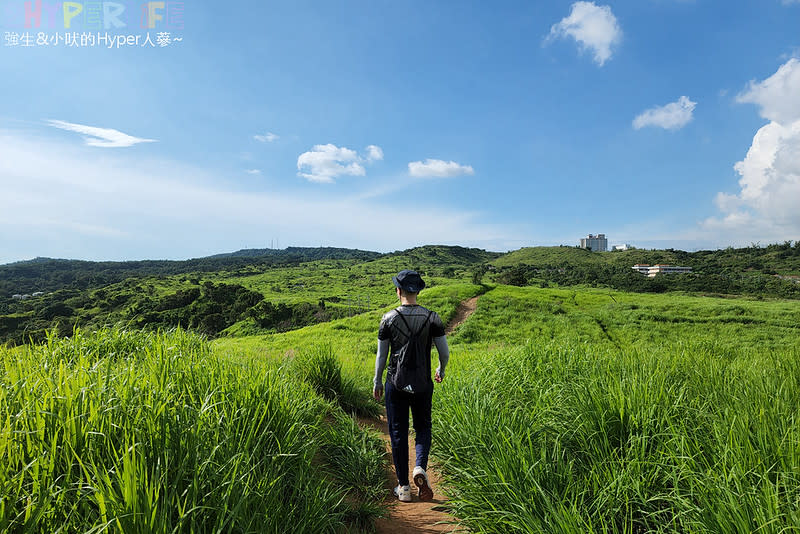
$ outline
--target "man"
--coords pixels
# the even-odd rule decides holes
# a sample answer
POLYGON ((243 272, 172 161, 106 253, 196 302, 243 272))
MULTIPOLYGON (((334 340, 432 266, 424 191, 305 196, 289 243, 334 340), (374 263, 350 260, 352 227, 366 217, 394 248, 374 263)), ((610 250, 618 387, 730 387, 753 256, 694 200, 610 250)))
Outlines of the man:
POLYGON ((416 437, 416 461, 413 476, 414 483, 419 489, 419 500, 428 501, 434 497, 426 473, 431 441, 431 412, 433 385, 430 376, 430 355, 432 343, 436 346, 439 357, 439 365, 435 373, 435 382, 441 383, 445 375, 445 370, 449 357, 449 350, 442 321, 437 314, 417 304, 417 295, 425 287, 425 283, 416 271, 402 270, 393 280, 401 306, 385 314, 381 321, 379 329, 373 393, 377 401, 384 392, 382 377, 391 348, 385 387, 385 402, 394 464, 399 484, 393 491, 400 501, 409 503, 412 499, 408 475, 408 449, 409 409, 411 410, 416 437), (398 387, 396 379, 406 371, 402 368, 398 371, 400 356, 409 352, 411 345, 420 347, 421 356, 420 367, 421 377, 415 382, 416 388, 411 385, 398 387))

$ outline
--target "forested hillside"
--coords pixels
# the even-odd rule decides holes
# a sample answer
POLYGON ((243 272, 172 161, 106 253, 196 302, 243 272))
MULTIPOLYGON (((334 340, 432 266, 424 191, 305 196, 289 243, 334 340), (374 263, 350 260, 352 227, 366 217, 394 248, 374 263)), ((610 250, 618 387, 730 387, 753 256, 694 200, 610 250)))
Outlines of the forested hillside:
POLYGON ((461 281, 499 283, 518 286, 563 287, 583 285, 649 293, 679 291, 704 294, 745 295, 761 298, 800 298, 800 243, 786 243, 759 247, 693 252, 673 250, 636 250, 596 253, 574 247, 532 247, 504 254, 455 246, 426 246, 386 254, 335 248, 301 248, 248 250, 185 261, 95 262, 43 259, 0 266, 0 343, 43 339, 47 328, 57 328, 60 334, 68 335, 74 326, 92 327, 120 323, 139 328, 183 326, 213 337, 286 331, 385 307, 394 300, 391 276, 405 267, 423 272, 430 286, 461 281), (692 274, 648 278, 631 269, 635 263, 686 265, 693 268, 692 274))
POLYGON ((252 255, 250 251, 240 251, 231 255, 180 262, 76 262, 68 260, 38 260, 3 266, 0 270, 0 279, 6 288, 6 294, 0 294, 0 342, 21 343, 29 339, 42 340, 48 328, 57 328, 60 335, 68 335, 74 326, 91 327, 120 323, 137 328, 184 327, 212 336, 280 332, 356 314, 387 305, 393 298, 391 276, 403 268, 414 268, 425 273, 430 285, 454 279, 468 277, 474 268, 496 258, 500 254, 460 247, 427 246, 387 254, 332 248, 273 251, 268 255, 252 255), (16 294, 29 296, 25 298, 12 298, 16 294))
POLYGON ((608 287, 627 291, 652 292, 680 291, 721 294, 733 294, 781 298, 800 298, 800 242, 786 242, 765 247, 752 246, 746 248, 691 252, 675 250, 633 250, 614 252, 594 252, 574 247, 538 247, 521 249, 502 256, 491 263, 497 281, 511 285, 568 286, 584 284, 594 287, 608 287), (692 267, 692 274, 661 276, 650 279, 631 269, 636 264, 666 264, 692 267))

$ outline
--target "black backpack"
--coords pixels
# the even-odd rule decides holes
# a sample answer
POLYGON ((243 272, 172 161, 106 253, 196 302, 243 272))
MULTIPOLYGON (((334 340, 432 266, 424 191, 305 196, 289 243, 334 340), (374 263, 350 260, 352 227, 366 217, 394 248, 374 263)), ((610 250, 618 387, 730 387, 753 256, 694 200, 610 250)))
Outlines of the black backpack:
POLYGON ((391 383, 395 389, 413 393, 426 393, 433 390, 433 383, 431 379, 430 362, 430 357, 426 350, 428 340, 427 335, 423 336, 429 332, 429 322, 433 311, 429 311, 425 321, 419 331, 414 332, 411 328, 400 310, 396 310, 398 315, 403 322, 408 332, 408 338, 406 342, 395 355, 396 361, 394 372, 391 378, 391 383))

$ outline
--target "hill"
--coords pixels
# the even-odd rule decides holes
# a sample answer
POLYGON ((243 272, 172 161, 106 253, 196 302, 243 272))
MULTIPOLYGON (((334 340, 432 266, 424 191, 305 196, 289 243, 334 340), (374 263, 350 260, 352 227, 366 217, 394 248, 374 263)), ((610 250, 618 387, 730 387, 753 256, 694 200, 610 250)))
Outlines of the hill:
POLYGON ((595 253, 573 247, 530 247, 504 254, 456 246, 430 245, 384 254, 359 250, 328 248, 253 249, 182 261, 95 262, 41 258, 0 267, 0 343, 44 338, 46 329, 58 327, 61 335, 68 335, 74 326, 95 327, 119 322, 139 328, 183 326, 213 337, 282 332, 383 308, 395 300, 390 277, 406 267, 421 271, 430 287, 463 282, 494 282, 518 286, 561 287, 587 286, 653 293, 672 291, 705 294, 747 295, 763 298, 800 298, 800 284, 795 273, 800 273, 800 245, 785 244, 692 253, 675 250, 634 250, 619 252, 595 253), (630 269, 634 263, 666 263, 692 266, 693 274, 649 279, 630 269), (15 300, 11 295, 36 293, 35 297, 15 300))
POLYGON ((132 277, 165 276, 181 274, 241 269, 255 266, 264 268, 276 265, 290 265, 325 259, 347 259, 368 260, 381 256, 376 252, 336 248, 312 248, 291 247, 284 249, 248 249, 235 252, 179 261, 169 260, 148 260, 115 262, 109 261, 94 262, 81 260, 42 258, 0 265, 0 297, 10 297, 14 294, 54 291, 61 289, 86 289, 102 287, 132 277))
POLYGON ((521 265, 560 265, 564 267, 579 265, 592 265, 631 266, 638 263, 649 264, 663 263, 667 264, 692 266, 694 270, 705 273, 750 272, 756 271, 767 275, 800 276, 800 241, 794 243, 772 244, 765 247, 755 246, 735 249, 730 247, 726 249, 689 252, 674 249, 656 250, 633 249, 625 251, 603 252, 593 252, 576 247, 528 247, 507 253, 494 260, 491 264, 499 268, 521 265))
POLYGON ((291 248, 258 257, 257 251, 247 251, 183 262, 142 262, 104 263, 51 260, 33 262, 7 269, 5 282, 14 287, 13 292, 43 292, 35 297, 22 300, 0 296, 0 342, 21 343, 29 337, 43 339, 47 328, 57 327, 62 335, 69 335, 73 326, 94 327, 120 322, 137 328, 182 327, 197 330, 210 336, 281 332, 381 308, 392 302, 394 295, 391 277, 403 268, 415 268, 424 274, 430 287, 467 277, 474 265, 496 258, 498 254, 464 247, 426 246, 387 254, 345 249, 311 249, 291 248))
POLYGON ((614 252, 593 252, 575 247, 540 247, 524 248, 499 257, 490 263, 496 272, 494 280, 518 286, 555 284, 560 286, 589 285, 641 292, 683 291, 722 294, 735 294, 783 298, 800 298, 800 243, 787 242, 761 247, 690 252, 671 249, 663 250, 633 250, 614 252), (651 280, 632 270, 634 264, 665 264, 687 266, 693 269, 691 274, 657 277, 651 280))
POLYGON ((327 247, 288 247, 285 249, 242 249, 235 252, 218 254, 207 257, 210 259, 225 258, 250 258, 269 257, 290 258, 294 260, 311 261, 326 259, 350 259, 369 260, 381 256, 379 252, 366 251, 354 249, 327 247))

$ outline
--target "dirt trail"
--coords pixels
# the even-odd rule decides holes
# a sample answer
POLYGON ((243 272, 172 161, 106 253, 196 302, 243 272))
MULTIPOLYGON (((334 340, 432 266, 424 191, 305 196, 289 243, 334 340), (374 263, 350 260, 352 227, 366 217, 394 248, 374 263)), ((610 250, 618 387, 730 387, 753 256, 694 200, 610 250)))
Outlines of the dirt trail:
MULTIPOLYGON (((455 519, 444 511, 443 505, 447 500, 440 488, 440 479, 435 463, 431 462, 427 472, 431 486, 434 492, 434 499, 428 503, 419 501, 416 487, 412 481, 411 486, 413 499, 411 503, 401 503, 393 496, 392 490, 398 481, 392 465, 387 470, 387 505, 391 507, 389 515, 376 522, 377 533, 382 534, 419 533, 428 534, 466 532, 457 525, 445 523, 455 519)), ((468 318, 477 308, 478 297, 476 296, 459 304, 455 315, 446 328, 446 334, 450 334, 468 318)), ((381 432, 387 452, 391 455, 391 448, 387 422, 384 415, 377 420, 362 420, 363 424, 369 425, 381 432)), ((409 437, 409 476, 412 472, 414 467, 414 437, 411 431, 409 437)))
POLYGON ((456 311, 456 313, 449 323, 446 328, 446 334, 449 335, 465 321, 470 316, 476 311, 479 296, 476 296, 460 303, 456 311))
MULTIPOLYGON (((416 486, 411 481, 412 497, 412 503, 401 503, 393 496, 392 491, 397 482, 396 476, 392 465, 387 470, 386 492, 387 496, 386 503, 391 508, 389 515, 375 522, 378 534, 422 533, 427 534, 462 532, 457 525, 436 523, 452 521, 454 518, 445 512, 442 506, 446 501, 446 497, 439 488, 440 478, 432 461, 427 472, 431 486, 434 492, 434 499, 429 502, 422 502, 418 499, 416 486)), ((391 455, 391 448, 388 430, 388 426, 385 416, 381 416, 379 420, 361 420, 366 424, 381 432, 387 452, 391 455)), ((409 476, 412 472, 414 465, 414 441, 413 434, 409 433, 409 476)))

